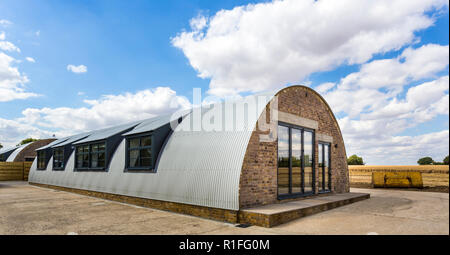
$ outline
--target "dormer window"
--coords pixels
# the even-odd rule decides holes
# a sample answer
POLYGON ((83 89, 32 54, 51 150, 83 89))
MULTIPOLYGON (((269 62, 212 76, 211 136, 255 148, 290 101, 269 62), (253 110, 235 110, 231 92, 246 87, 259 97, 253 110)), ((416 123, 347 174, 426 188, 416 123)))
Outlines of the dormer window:
POLYGON ((149 170, 153 169, 152 158, 152 135, 145 135, 143 136, 138 136, 127 138, 127 169, 132 170, 149 170))
POLYGON ((101 143, 84 144, 76 147, 76 157, 75 161, 77 170, 105 170, 106 154, 106 142, 99 142, 101 143))
POLYGON ((56 170, 63 170, 64 168, 64 148, 62 147, 58 148, 54 148, 53 151, 53 169, 56 170))
POLYGON ((45 170, 46 168, 46 162, 47 164, 46 155, 46 150, 40 150, 42 151, 37 151, 37 169, 40 170, 45 170))

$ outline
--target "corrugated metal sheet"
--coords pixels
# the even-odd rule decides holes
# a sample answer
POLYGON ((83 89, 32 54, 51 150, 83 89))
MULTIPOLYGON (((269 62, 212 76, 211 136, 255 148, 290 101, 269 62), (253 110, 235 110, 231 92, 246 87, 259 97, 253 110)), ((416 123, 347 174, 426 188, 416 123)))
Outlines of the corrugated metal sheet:
POLYGON ((29 143, 27 144, 25 144, 18 147, 17 148, 14 152, 11 153, 7 159, 6 162, 13 162, 16 157, 23 149, 29 145, 31 144, 29 143))
POLYGON ((110 137, 138 125, 138 124, 142 123, 142 121, 138 121, 136 122, 130 123, 105 129, 94 131, 88 135, 89 136, 79 141, 74 143, 74 144, 78 144, 95 141, 102 140, 110 137))
POLYGON ((71 137, 63 137, 65 138, 61 138, 54 141, 44 146, 37 149, 36 150, 36 151, 46 149, 52 147, 68 140, 71 137))
POLYGON ((6 153, 17 149, 17 147, 12 147, 14 148, 8 147, 10 148, 4 148, 0 149, 0 154, 6 153))
MULTIPOLYGON (((177 121, 177 116, 180 116, 178 114, 173 116, 173 114, 168 114, 170 115, 165 115, 152 118, 145 120, 134 128, 134 129, 128 132, 123 134, 123 136, 131 135, 136 134, 152 131, 167 124, 172 121, 177 121)), ((189 113, 190 112, 185 112, 182 116, 183 116, 189 113)))
POLYGON ((67 145, 78 141, 87 137, 91 133, 85 133, 81 134, 72 136, 68 139, 60 143, 56 144, 50 147, 59 147, 67 145))
MULTIPOLYGON (((237 114, 253 108, 249 114, 242 115, 243 119, 225 114, 222 115, 222 124, 229 127, 232 123, 231 129, 218 129, 188 130, 187 127, 196 127, 192 122, 198 114, 207 120, 214 113, 219 113, 230 106, 223 103, 202 107, 200 111, 192 110, 175 129, 169 138, 161 154, 156 173, 147 173, 125 172, 125 139, 120 143, 113 156, 107 172, 74 172, 74 153, 72 153, 64 171, 52 171, 52 160, 50 160, 46 171, 36 171, 36 160, 32 165, 29 178, 30 182, 40 183, 82 189, 175 202, 233 210, 239 210, 239 184, 242 165, 248 143, 257 120, 267 104, 275 94, 264 95, 263 100, 257 100, 255 95, 234 102, 231 106, 237 114)), ((109 131, 104 134, 100 132, 92 138, 83 139, 80 143, 106 137, 118 130, 109 131)), ((148 125, 142 125, 139 130, 147 129, 153 125, 149 121, 148 125)), ((205 125, 211 124, 206 121, 205 125)))

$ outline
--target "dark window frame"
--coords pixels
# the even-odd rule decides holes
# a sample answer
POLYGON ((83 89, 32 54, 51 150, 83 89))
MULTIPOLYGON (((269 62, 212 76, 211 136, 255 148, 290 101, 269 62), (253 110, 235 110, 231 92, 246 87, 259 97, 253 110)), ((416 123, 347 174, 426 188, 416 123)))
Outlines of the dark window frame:
POLYGON ((108 155, 107 154, 107 147, 108 145, 106 140, 99 140, 97 141, 89 142, 75 145, 75 151, 74 149, 75 154, 74 161, 75 159, 74 166, 74 171, 87 171, 102 172, 106 172, 107 170, 108 155), (104 150, 102 151, 104 154, 104 166, 102 167, 92 167, 92 154, 101 154, 97 151, 98 152, 93 152, 92 147, 93 145, 97 145, 98 144, 104 144, 104 150), (79 167, 77 163, 78 163, 78 157, 80 154, 83 155, 88 155, 88 166, 86 167, 79 167), (81 147, 85 147, 83 146, 88 146, 88 152, 79 153, 78 151, 81 147))
POLYGON ((154 147, 154 137, 153 132, 148 132, 144 133, 136 134, 125 137, 125 165, 124 172, 137 173, 156 173, 156 168, 154 164, 155 159, 153 158, 155 153, 154 152, 155 148, 154 147), (131 167, 130 164, 130 151, 134 150, 138 150, 139 152, 139 158, 140 156, 140 151, 144 149, 150 149, 151 151, 150 166, 139 166, 131 167), (141 146, 142 142, 142 138, 144 138, 145 137, 150 137, 151 142, 151 146, 141 146), (132 139, 136 139, 138 138, 139 140, 139 147, 130 148, 130 142, 132 139))
POLYGON ((41 150, 36 152, 37 153, 36 158, 37 161, 36 170, 43 171, 45 171, 47 167, 47 162, 48 164, 46 156, 47 151, 45 150, 41 150), (40 167, 40 162, 39 162, 41 157, 40 156, 41 153, 45 154, 43 155, 44 167, 40 167))
POLYGON ((318 187, 318 191, 321 195, 323 193, 327 193, 331 192, 331 183, 332 181, 331 176, 332 178, 331 169, 331 153, 332 147, 330 142, 326 142, 320 141, 318 143, 318 149, 319 151, 321 146, 322 148, 322 166, 318 166, 318 171, 322 171, 322 187, 318 187), (328 148, 328 183, 325 182, 325 154, 325 146, 329 147, 328 148))
MULTIPOLYGON (((278 183, 277 186, 277 199, 279 200, 310 196, 315 194, 315 189, 316 185, 315 180, 316 175, 315 153, 316 142, 315 141, 315 131, 316 130, 296 125, 289 123, 279 121, 277 126, 283 126, 288 128, 289 140, 289 194, 278 194, 278 183), (296 193, 292 193, 292 128, 296 129, 301 131, 301 192, 296 193), (312 157, 313 159, 311 167, 312 167, 312 191, 305 193, 305 185, 304 178, 305 173, 304 150, 304 132, 306 131, 312 133, 312 157)), ((278 182, 278 137, 277 139, 277 184, 278 182)))
POLYGON ((64 171, 65 167, 65 163, 64 158, 65 157, 64 152, 64 147, 55 147, 57 148, 53 148, 52 157, 52 170, 57 171, 64 171), (61 150, 62 152, 60 161, 62 164, 62 166, 60 167, 55 167, 55 151, 57 150, 61 150))

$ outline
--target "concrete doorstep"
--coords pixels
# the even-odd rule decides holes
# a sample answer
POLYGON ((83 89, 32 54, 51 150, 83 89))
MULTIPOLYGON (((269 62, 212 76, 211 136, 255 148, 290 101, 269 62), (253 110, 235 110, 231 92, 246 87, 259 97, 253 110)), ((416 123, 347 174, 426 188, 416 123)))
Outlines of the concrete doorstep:
POLYGON ((370 194, 366 193, 344 193, 340 194, 331 194, 327 196, 315 197, 308 199, 277 204, 273 204, 251 208, 241 210, 239 213, 239 222, 265 227, 273 227, 296 219, 328 210, 345 205, 353 203, 370 198, 370 194))

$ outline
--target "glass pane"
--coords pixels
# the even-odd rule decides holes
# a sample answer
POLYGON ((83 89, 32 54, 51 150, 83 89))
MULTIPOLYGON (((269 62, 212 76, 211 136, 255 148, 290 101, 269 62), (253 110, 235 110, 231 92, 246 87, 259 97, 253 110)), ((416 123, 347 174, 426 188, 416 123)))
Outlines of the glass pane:
POLYGON ((98 144, 94 144, 93 146, 92 144, 92 152, 97 152, 98 150, 98 144))
POLYGON ((94 167, 98 167, 98 155, 97 153, 93 153, 92 155, 91 153, 91 167, 96 168, 94 167))
POLYGON ((140 161, 141 167, 150 167, 151 165, 151 157, 146 157, 144 158, 140 158, 140 161))
POLYGON ((328 190, 329 190, 329 171, 329 152, 330 146, 328 145, 324 145, 324 169, 325 183, 325 189, 328 190))
POLYGON ((304 180, 305 184, 304 186, 305 192, 312 192, 313 190, 313 137, 313 133, 308 131, 304 131, 304 180))
POLYGON ((143 137, 142 140, 142 145, 140 146, 150 146, 151 144, 151 137, 149 136, 145 137, 143 137))
POLYGON ((285 194, 289 194, 289 128, 282 126, 278 126, 278 183, 278 195, 285 194))
POLYGON ((151 149, 144 149, 140 150, 140 156, 143 157, 151 157, 151 149))
POLYGON ((45 155, 46 157, 45 151, 42 151, 38 153, 38 168, 43 169, 45 168, 45 155))
POLYGON ((133 138, 135 139, 130 139, 129 142, 129 148, 136 148, 140 146, 140 139, 138 138, 133 138))
POLYGON ((319 191, 322 191, 323 189, 323 144, 319 144, 318 151, 319 163, 319 167, 317 173, 318 171, 318 183, 319 191))
POLYGON ((98 145, 98 150, 100 151, 104 151, 105 149, 105 145, 106 147, 105 143, 101 143, 99 144, 98 145))
POLYGON ((139 154, 139 150, 130 150, 129 153, 129 165, 130 167, 134 167, 138 166, 138 160, 139 154))
POLYGON ((88 153, 89 151, 89 145, 85 145, 84 147, 83 145, 83 152, 88 153))
POLYGON ((76 164, 77 168, 78 168, 82 167, 83 159, 83 157, 81 156, 77 156, 77 166, 76 164))
POLYGON ((103 152, 104 153, 99 153, 98 156, 98 167, 105 167, 105 153, 103 152))
POLYGON ((82 157, 83 160, 82 167, 89 167, 89 154, 83 154, 82 157))
POLYGON ((301 140, 301 130, 295 129, 293 129, 295 128, 291 129, 291 134, 292 138, 291 139, 292 145, 291 150, 292 148, 292 193, 297 193, 302 192, 301 185, 302 187, 301 180, 301 151, 302 147, 301 140))

